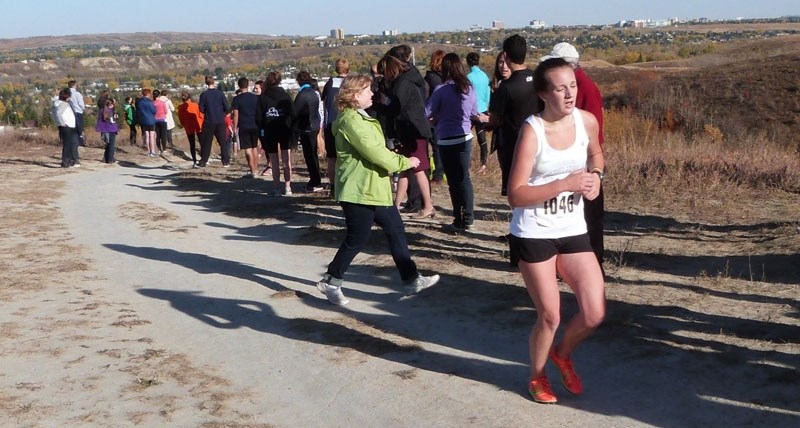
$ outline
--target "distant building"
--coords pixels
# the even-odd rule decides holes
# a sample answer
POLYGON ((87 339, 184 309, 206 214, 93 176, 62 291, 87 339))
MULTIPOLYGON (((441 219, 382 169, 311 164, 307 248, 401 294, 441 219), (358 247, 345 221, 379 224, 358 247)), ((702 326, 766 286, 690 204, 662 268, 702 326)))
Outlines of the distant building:
POLYGON ((500 21, 496 20, 494 21, 492 21, 492 29, 495 30, 500 30, 505 29, 505 26, 504 21, 500 21))
POLYGON ((162 48, 161 44, 156 42, 149 46, 148 49, 155 50, 161 50, 162 48))
POLYGON ((478 31, 483 31, 484 29, 485 28, 477 24, 473 24, 469 27, 469 31, 471 32, 478 31))
POLYGON ((344 30, 342 29, 332 29, 330 32, 331 36, 330 37, 334 39, 340 40, 344 39, 344 30))
POLYGON ((534 20, 530 21, 529 27, 533 29, 542 29, 546 28, 546 24, 544 20, 534 20))
POLYGON ((389 29, 391 30, 384 30, 382 33, 383 36, 397 36, 398 34, 398 30, 394 29, 389 29))

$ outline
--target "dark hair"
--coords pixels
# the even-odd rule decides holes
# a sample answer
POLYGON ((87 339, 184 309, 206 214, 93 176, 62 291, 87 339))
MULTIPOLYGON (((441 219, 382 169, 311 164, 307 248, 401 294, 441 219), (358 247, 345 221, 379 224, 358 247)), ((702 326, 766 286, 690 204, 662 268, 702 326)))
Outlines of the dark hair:
POLYGON ((494 64, 494 69, 492 77, 490 84, 491 84, 492 89, 495 89, 500 85, 498 84, 504 80, 498 65, 503 57, 504 53, 501 51, 496 57, 494 64))
POLYGON ((243 89, 248 87, 249 85, 249 80, 245 77, 241 77, 238 81, 237 83, 239 88, 243 89))
POLYGON ((271 87, 278 86, 282 80, 282 76, 280 72, 278 71, 270 71, 265 78, 265 87, 271 87))
POLYGON ((65 101, 69 98, 71 97, 71 91, 69 87, 60 90, 58 96, 60 101, 65 101))
POLYGON ((215 82, 215 81, 214 77, 210 75, 206 75, 204 80, 206 85, 210 86, 214 84, 215 82))
POLYGON ((153 91, 153 97, 154 99, 159 97, 161 93, 160 91, 156 89, 156 90, 153 91))
POLYGON ((412 48, 407 45, 399 45, 391 48, 387 53, 387 55, 397 58, 404 62, 409 62, 412 52, 412 48))
POLYGON ((396 57, 387 54, 378 62, 378 72, 384 76, 384 81, 386 85, 390 85, 398 76, 407 70, 406 64, 396 57))
POLYGON ((466 61, 469 67, 472 67, 480 64, 480 55, 476 52, 470 52, 466 57, 466 61))
POLYGON ((519 35, 515 34, 505 39, 503 43, 503 50, 511 62, 519 65, 524 64, 527 52, 527 44, 525 39, 519 35))
POLYGON ((448 53, 443 57, 442 64, 442 77, 444 81, 453 80, 459 92, 463 94, 467 94, 471 85, 470 81, 466 76, 464 70, 463 65, 457 53, 448 53))
POLYGON ((302 70, 304 71, 301 71, 297 74, 296 79, 297 83, 301 86, 305 84, 311 84, 313 79, 308 71, 302 70))
POLYGON ((76 81, 74 80, 69 80, 67 85, 68 85, 69 88, 71 88, 75 86, 76 85, 76 81))

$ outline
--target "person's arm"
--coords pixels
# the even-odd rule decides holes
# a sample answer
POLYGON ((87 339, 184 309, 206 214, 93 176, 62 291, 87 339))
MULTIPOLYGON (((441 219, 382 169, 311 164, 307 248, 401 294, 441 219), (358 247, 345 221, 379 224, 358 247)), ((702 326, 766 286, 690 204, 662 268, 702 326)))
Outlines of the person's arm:
POLYGON ((594 182, 594 186, 587 192, 583 193, 584 197, 589 200, 594 200, 599 194, 602 184, 602 177, 605 172, 604 154, 600 145, 599 130, 599 125, 597 120, 592 113, 585 111, 581 111, 585 129, 590 140, 587 150, 587 171, 593 176, 594 182))
POLYGON ((373 128, 371 123, 367 123, 365 119, 355 118, 353 123, 343 126, 340 130, 351 146, 355 150, 365 159, 371 163, 389 173, 404 171, 412 167, 412 161, 404 156, 393 152, 386 148, 385 141, 381 132, 373 128), (354 122, 358 120, 363 120, 363 122, 354 122))
POLYGON ((509 205, 513 208, 530 206, 538 204, 550 199, 565 191, 579 192, 583 194, 590 191, 594 185, 596 174, 581 170, 576 171, 563 178, 545 184, 532 186, 528 184, 531 172, 534 168, 538 145, 536 134, 533 128, 526 122, 522 126, 516 146, 509 177, 507 192, 509 205))
POLYGON ((232 110, 232 129, 236 130, 236 129, 240 128, 238 127, 239 111, 239 102, 238 96, 233 99, 231 106, 232 110))

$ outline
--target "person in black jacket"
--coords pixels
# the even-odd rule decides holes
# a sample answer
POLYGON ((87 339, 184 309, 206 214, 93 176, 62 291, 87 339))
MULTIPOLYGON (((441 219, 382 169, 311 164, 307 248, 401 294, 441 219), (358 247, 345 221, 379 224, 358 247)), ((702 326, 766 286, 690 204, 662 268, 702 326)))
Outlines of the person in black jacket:
MULTIPOLYGON (((443 81, 441 72, 442 70, 442 61, 445 54, 444 50, 436 50, 432 53, 428 68, 429 68, 424 77, 426 83, 428 88, 427 98, 429 98, 433 92, 443 81)), ((440 166, 442 165, 437 144, 432 139, 431 144, 432 157, 434 164, 432 167, 432 183, 441 183, 444 178, 444 169, 440 166)))
POLYGON ((264 150, 269 157, 272 168, 272 176, 274 184, 274 188, 270 194, 271 196, 292 195, 291 176, 292 172, 291 161, 291 151, 298 147, 292 131, 293 121, 293 108, 292 101, 289 95, 280 85, 282 78, 281 72, 273 71, 266 76, 263 90, 259 98, 258 109, 257 113, 263 138, 262 142, 264 150), (278 159, 279 148, 284 171, 284 182, 280 183, 280 165, 278 159))
POLYGON ((309 180, 305 188, 306 192, 316 192, 322 190, 318 154, 317 137, 320 130, 320 121, 319 106, 320 100, 315 89, 312 85, 313 80, 308 71, 302 71, 297 74, 296 80, 299 86, 298 92, 294 100, 295 130, 298 134, 309 176, 309 180))
POLYGON ((428 152, 428 140, 432 137, 430 125, 425 115, 425 100, 426 96, 425 83, 419 71, 415 68, 397 58, 387 54, 379 61, 378 70, 384 77, 384 84, 387 89, 387 98, 384 102, 394 125, 389 136, 396 139, 399 144, 398 152, 408 157, 417 157, 420 161, 420 165, 411 170, 402 172, 398 183, 395 204, 399 208, 405 198, 408 187, 408 173, 412 172, 417 181, 422 199, 422 209, 416 214, 417 218, 435 217, 435 212, 431 198, 429 181, 426 172, 430 168, 428 152))

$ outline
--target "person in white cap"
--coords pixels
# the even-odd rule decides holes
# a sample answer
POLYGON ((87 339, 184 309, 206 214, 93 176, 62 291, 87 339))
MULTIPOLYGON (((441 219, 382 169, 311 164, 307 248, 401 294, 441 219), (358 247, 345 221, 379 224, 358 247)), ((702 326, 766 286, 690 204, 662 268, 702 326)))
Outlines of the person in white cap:
MULTIPOLYGON (((561 58, 571 64, 575 73, 577 87, 576 108, 588 111, 594 115, 599 125, 599 142, 602 150, 604 141, 603 130, 603 102, 601 94, 596 84, 590 79, 579 65, 579 53, 572 44, 562 42, 555 45, 551 53, 540 58, 540 62, 552 58, 561 58)), ((600 194, 593 200, 586 200, 584 206, 584 213, 592 248, 602 269, 604 253, 604 241, 603 237, 604 219, 604 195, 601 187, 600 194)))

